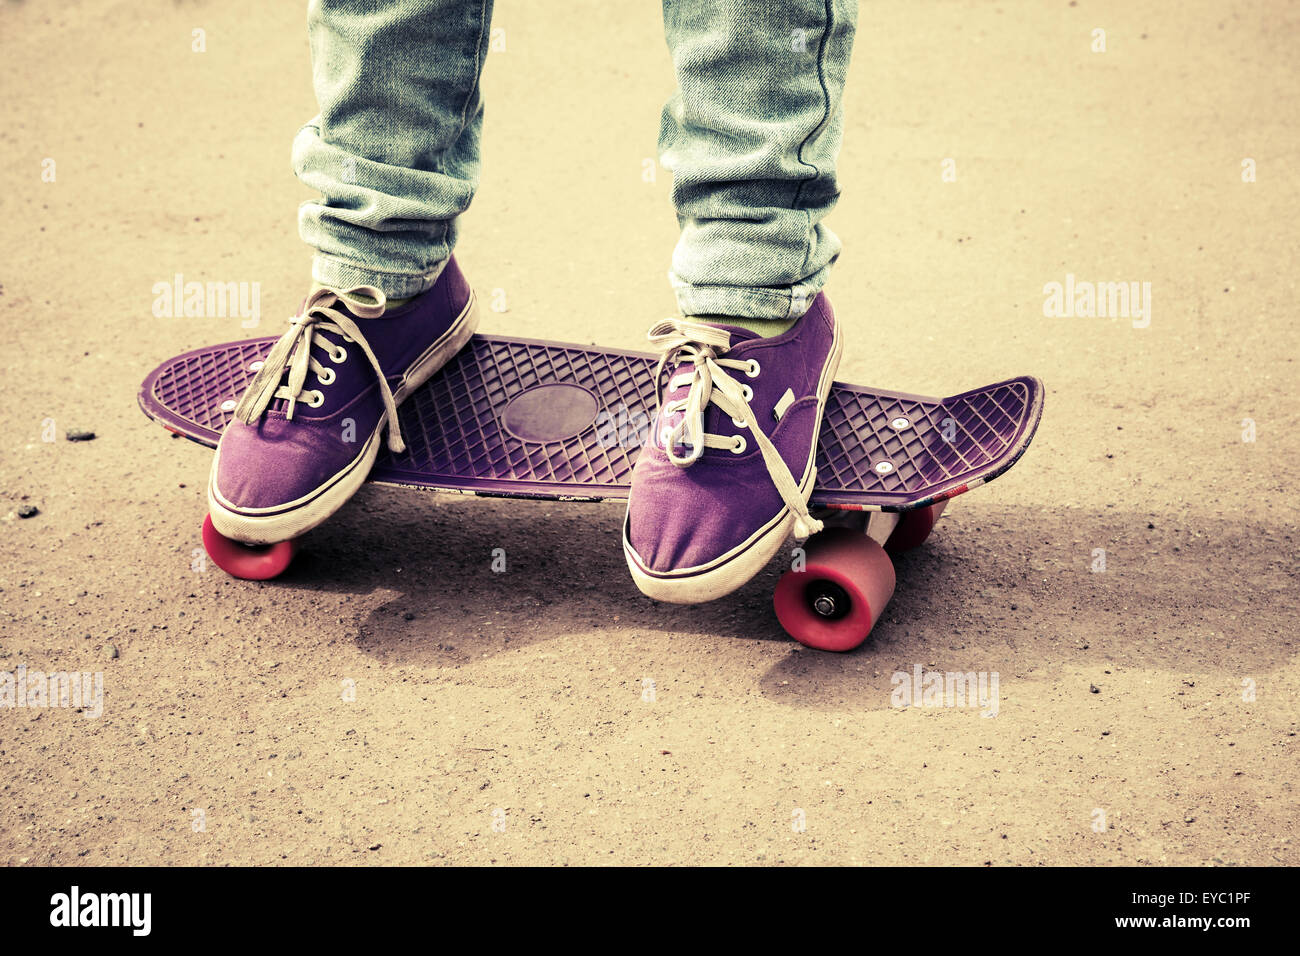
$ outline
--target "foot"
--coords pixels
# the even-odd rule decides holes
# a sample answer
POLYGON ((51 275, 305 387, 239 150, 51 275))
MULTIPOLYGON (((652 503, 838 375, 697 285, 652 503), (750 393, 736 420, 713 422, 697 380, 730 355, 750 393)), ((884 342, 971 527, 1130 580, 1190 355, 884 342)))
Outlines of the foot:
POLYGON ((819 530, 822 524, 808 514, 807 503, 815 483, 815 458, 822 415, 841 356, 841 339, 833 311, 824 294, 818 294, 808 311, 783 333, 769 338, 739 327, 668 319, 651 330, 650 339, 662 353, 659 371, 671 370, 653 433, 635 465, 623 538, 625 555, 634 580, 645 595, 672 603, 696 603, 724 596, 747 582, 772 558, 792 531, 800 538, 819 530))
POLYGON ((398 307, 388 306, 381 291, 368 287, 343 292, 321 287, 311 293, 243 395, 219 443, 209 480, 209 506, 214 527, 226 537, 253 544, 265 544, 294 538, 325 520, 342 506, 363 483, 377 456, 386 425, 388 447, 397 454, 404 450, 396 415, 397 406, 439 369, 469 340, 477 323, 475 296, 452 258, 433 287, 398 307))

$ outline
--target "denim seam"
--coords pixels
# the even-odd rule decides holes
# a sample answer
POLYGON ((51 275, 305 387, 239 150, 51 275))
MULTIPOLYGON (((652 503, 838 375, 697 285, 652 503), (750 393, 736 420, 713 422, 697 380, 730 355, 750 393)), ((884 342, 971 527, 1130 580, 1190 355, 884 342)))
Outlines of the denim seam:
POLYGON ((817 61, 818 81, 823 94, 823 117, 804 138, 800 144, 797 156, 798 161, 813 171, 813 176, 799 182, 791 208, 796 208, 804 186, 807 182, 815 180, 820 173, 818 167, 804 160, 803 151, 808 144, 828 122, 831 114, 831 99, 825 76, 825 57, 830 38, 836 26, 833 11, 834 0, 825 0, 826 26, 819 43, 817 61))
MULTIPOLYGON (((809 179, 801 180, 797 186, 791 208, 797 209, 804 185, 808 182, 815 181, 821 172, 816 165, 806 162, 803 156, 803 150, 826 124, 831 117, 831 99, 825 77, 825 56, 827 47, 836 25, 834 17, 834 0, 825 0, 826 26, 819 44, 817 60, 818 79, 823 95, 824 105, 822 118, 807 135, 800 144, 797 155, 798 162, 812 169, 813 174, 809 179)), ((810 259, 813 243, 810 238, 806 242, 805 257, 799 272, 804 272, 810 259)), ((810 233, 812 228, 811 215, 804 209, 810 233)))
MULTIPOLYGON (((483 67, 483 43, 485 35, 488 31, 489 17, 487 9, 489 0, 480 0, 480 32, 475 45, 474 69, 473 78, 462 108, 460 124, 456 137, 456 142, 463 136, 468 124, 468 107, 474 99, 480 86, 483 67)), ((438 241, 440 245, 449 245, 448 240, 452 220, 444 220, 442 233, 438 241)), ((442 172, 439 168, 434 172, 442 172)))
POLYGON ((487 0, 481 0, 480 9, 480 33, 475 47, 474 76, 465 101, 462 107, 461 124, 457 134, 457 140, 464 132, 467 125, 467 111, 480 85, 483 66, 482 60, 483 54, 483 39, 488 26, 487 0))

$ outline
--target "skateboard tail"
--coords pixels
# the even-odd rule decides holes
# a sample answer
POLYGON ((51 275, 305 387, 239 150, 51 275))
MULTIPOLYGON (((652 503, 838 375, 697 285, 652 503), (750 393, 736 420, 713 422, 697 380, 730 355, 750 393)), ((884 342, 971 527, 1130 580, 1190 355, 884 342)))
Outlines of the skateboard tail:
MULTIPOLYGON (((1035 376, 1022 376, 939 400, 900 392, 872 391, 873 414, 860 416, 867 424, 859 446, 873 451, 856 470, 870 477, 870 488, 849 479, 819 487, 812 500, 818 507, 833 511, 868 512, 907 512, 926 508, 959 496, 1002 475, 1022 457, 1034 437, 1043 412, 1044 386, 1035 376)), ((847 449, 852 443, 840 437, 835 441, 847 449)), ((846 386, 846 393, 863 394, 846 386)))

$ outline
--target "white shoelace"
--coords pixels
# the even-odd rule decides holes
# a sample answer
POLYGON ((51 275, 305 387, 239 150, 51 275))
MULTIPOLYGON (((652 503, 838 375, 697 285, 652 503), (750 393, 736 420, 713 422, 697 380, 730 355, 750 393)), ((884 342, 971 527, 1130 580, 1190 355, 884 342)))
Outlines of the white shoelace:
POLYGON ((740 428, 748 428, 758 445, 769 473, 781 497, 796 517, 794 535, 800 539, 822 530, 823 523, 810 515, 806 503, 790 470, 758 423, 745 395, 751 391, 731 377, 727 369, 742 371, 749 377, 756 377, 762 371, 757 361, 722 358, 730 347, 730 333, 716 327, 670 318, 655 325, 648 334, 649 341, 661 354, 655 377, 656 387, 669 360, 693 363, 693 371, 676 373, 670 381, 666 391, 671 391, 690 381, 687 397, 664 403, 662 413, 667 416, 684 410, 684 417, 659 437, 671 462, 681 468, 688 467, 700 458, 706 447, 724 449, 740 455, 746 447, 744 435, 719 436, 705 433, 703 419, 706 406, 711 403, 730 416, 740 428), (689 452, 683 456, 676 451, 678 445, 689 446, 689 452))
POLYGON ((315 343, 330 353, 331 361, 338 364, 346 360, 346 349, 316 335, 319 330, 338 333, 345 343, 358 345, 376 372, 388 422, 388 446, 395 454, 404 451, 405 446, 400 434, 395 401, 382 368, 361 331, 350 317, 332 306, 342 303, 358 318, 377 318, 385 314, 386 300, 383 291, 369 286, 359 286, 341 293, 327 288, 318 289, 310 295, 300 314, 290 319, 291 327, 274 346, 237 405, 234 416, 246 424, 254 424, 276 397, 287 401, 286 419, 291 420, 299 400, 310 407, 319 407, 324 395, 305 388, 307 373, 314 372, 321 384, 328 384, 336 378, 334 371, 322 365, 310 352, 315 343), (279 385, 286 367, 290 370, 287 384, 279 385), (373 303, 357 299, 358 294, 373 299, 373 303))

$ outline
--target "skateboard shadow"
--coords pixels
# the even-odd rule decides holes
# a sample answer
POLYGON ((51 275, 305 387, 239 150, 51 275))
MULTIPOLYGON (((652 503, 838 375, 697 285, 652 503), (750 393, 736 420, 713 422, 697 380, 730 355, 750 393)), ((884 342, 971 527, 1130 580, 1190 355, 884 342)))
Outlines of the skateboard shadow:
POLYGON ((1111 666, 1219 669, 1230 684, 1276 660, 1271 634, 1289 632, 1291 579, 1283 561, 1268 560, 1245 581, 1235 570, 1245 556, 1286 553, 1295 531, 1170 513, 993 508, 978 502, 948 511, 925 546, 898 559, 896 594, 865 644, 845 655, 811 651, 787 637, 773 614, 770 596, 782 569, 776 562, 729 598, 694 607, 660 604, 642 596, 629 577, 621 551, 622 503, 541 502, 438 495, 398 495, 368 486, 330 522, 313 532, 294 566, 276 585, 351 596, 356 647, 386 663, 435 667, 457 666, 518 648, 595 632, 616 643, 610 657, 625 656, 628 642, 654 644, 657 665, 677 657, 680 669, 716 671, 718 645, 733 645, 757 691, 784 706, 829 711, 846 706, 889 709, 895 674, 937 670, 999 674, 1004 692, 1012 680, 1050 680, 1067 668, 1102 671, 1111 666), (756 656, 767 668, 751 669, 756 656))
POLYGON ((772 613, 771 594, 781 569, 772 567, 730 598, 693 607, 653 602, 638 591, 628 574, 621 548, 622 502, 567 502, 511 500, 441 494, 394 495, 390 490, 367 486, 329 522, 310 533, 290 570, 276 580, 277 586, 353 596, 368 607, 357 624, 356 642, 366 652, 400 663, 442 665, 598 629, 669 636, 685 635, 792 644, 772 613))
POLYGON ((998 676, 1002 701, 1012 700, 1028 683, 1062 684, 1083 697, 1105 693, 1118 674, 1184 675, 1193 671, 1223 694, 1238 698, 1245 682, 1276 669, 1283 660, 1279 638, 1292 632, 1295 562, 1277 557, 1295 552, 1296 527, 1188 515, 1183 504, 1153 502, 1151 511, 995 508, 973 500, 947 511, 928 543, 896 560, 898 583, 893 597, 866 643, 849 654, 791 653, 775 663, 762 678, 764 695, 798 708, 833 711, 847 706, 891 710, 893 694, 920 671, 998 676))

